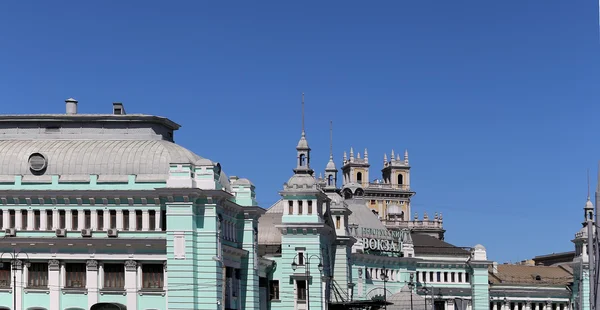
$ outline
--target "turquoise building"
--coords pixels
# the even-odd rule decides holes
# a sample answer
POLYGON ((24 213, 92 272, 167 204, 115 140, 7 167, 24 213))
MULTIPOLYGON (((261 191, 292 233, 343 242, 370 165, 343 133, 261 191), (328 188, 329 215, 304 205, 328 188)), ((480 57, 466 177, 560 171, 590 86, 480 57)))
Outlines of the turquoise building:
POLYGON ((199 156, 174 142, 174 133, 180 126, 166 118, 148 115, 126 114, 122 104, 113 104, 113 114, 77 114, 77 100, 67 99, 66 114, 46 115, 0 115, 0 226, 6 234, 0 243, 0 309, 56 310, 97 309, 259 309, 259 269, 264 275, 267 265, 257 255, 257 219, 264 211, 256 205, 254 186, 249 180, 225 175, 220 164, 199 156))

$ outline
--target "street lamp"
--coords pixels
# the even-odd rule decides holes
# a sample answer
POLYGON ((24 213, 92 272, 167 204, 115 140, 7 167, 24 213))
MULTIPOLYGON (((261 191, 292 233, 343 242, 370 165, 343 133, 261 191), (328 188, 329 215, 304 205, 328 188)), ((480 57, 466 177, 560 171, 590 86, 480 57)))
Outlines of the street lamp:
POLYGON ((389 278, 388 279, 387 271, 384 266, 381 271, 380 277, 382 281, 383 279, 384 285, 384 309, 387 309, 387 295, 386 282, 387 282, 389 278))
POLYGON ((29 257, 27 253, 22 253, 15 250, 13 250, 13 252, 4 253, 0 254, 0 264, 4 264, 4 263, 3 259, 4 255, 8 255, 10 258, 11 270, 13 274, 13 309, 16 309, 16 289, 17 291, 16 282, 16 266, 17 268, 19 262, 24 263, 18 258, 24 255, 27 257, 25 264, 27 266, 29 266, 29 257))
POLYGON ((415 286, 414 279, 414 274, 412 273, 410 273, 410 278, 408 284, 410 291, 410 304, 411 310, 413 310, 413 290, 415 286))
MULTIPOLYGON (((306 298, 307 310, 311 309, 310 308, 309 288, 310 284, 309 282, 310 270, 310 263, 311 259, 316 258, 319 262, 317 266, 320 273, 321 272, 322 272, 324 267, 319 256, 315 254, 312 255, 304 259, 305 272, 306 284, 306 298)), ((294 272, 297 268, 300 265, 296 263, 296 259, 300 254, 304 255, 302 254, 304 253, 299 253, 294 257, 293 262, 291 266, 294 272)))

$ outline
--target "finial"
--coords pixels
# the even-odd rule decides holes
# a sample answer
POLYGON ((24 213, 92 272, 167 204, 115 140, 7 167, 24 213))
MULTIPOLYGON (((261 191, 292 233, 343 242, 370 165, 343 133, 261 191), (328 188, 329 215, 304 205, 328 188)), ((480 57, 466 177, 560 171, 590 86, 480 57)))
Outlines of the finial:
POLYGON ((322 173, 319 173, 319 180, 322 180, 323 178, 322 173))
POLYGON ((428 221, 428 216, 427 212, 424 212, 423 220, 426 221, 428 221))
POLYGON ((404 155, 404 160, 407 165, 408 163, 408 159, 409 161, 408 156, 408 151, 406 148, 404 155))
POLYGON ((395 158, 395 154, 393 149, 391 152, 391 160, 393 161, 395 158))
POLYGON ((350 161, 353 162, 354 160, 354 154, 353 149, 351 146, 350 153, 350 161))
POLYGON ((305 116, 304 109, 304 93, 302 93, 302 104, 301 102, 302 108, 302 136, 305 136, 305 125, 304 114, 305 116))
POLYGON ((330 121, 330 160, 334 159, 333 158, 333 153, 332 142, 333 138, 332 133, 332 121, 330 121))
POLYGON ((587 199, 589 202, 590 198, 590 183, 589 168, 587 170, 587 199))
POLYGON ((416 211, 414 214, 414 220, 418 220, 418 214, 416 211))
POLYGON ((396 154, 396 161, 400 161, 400 155, 398 154, 396 154))
POLYGON ((357 152, 357 158, 360 159, 361 157, 361 156, 360 152, 357 152))
POLYGON ((386 165, 388 160, 387 158, 387 154, 384 153, 384 165, 386 165))
POLYGON ((347 160, 347 154, 345 150, 343 156, 343 161, 346 162, 347 160))
POLYGON ((365 148, 364 153, 364 158, 366 163, 368 163, 368 152, 367 148, 365 148))
POLYGON ((443 219, 442 212, 440 212, 439 215, 439 220, 442 221, 443 219))

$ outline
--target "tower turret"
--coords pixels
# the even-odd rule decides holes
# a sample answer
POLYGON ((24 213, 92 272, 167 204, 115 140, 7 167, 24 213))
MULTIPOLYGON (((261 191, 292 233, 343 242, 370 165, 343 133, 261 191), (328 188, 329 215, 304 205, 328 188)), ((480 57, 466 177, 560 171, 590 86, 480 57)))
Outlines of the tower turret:
POLYGON ((326 181, 325 190, 336 190, 337 188, 337 175, 338 171, 336 167, 335 163, 333 159, 332 138, 332 122, 330 122, 330 153, 329 160, 326 167, 325 172, 325 179, 326 181))

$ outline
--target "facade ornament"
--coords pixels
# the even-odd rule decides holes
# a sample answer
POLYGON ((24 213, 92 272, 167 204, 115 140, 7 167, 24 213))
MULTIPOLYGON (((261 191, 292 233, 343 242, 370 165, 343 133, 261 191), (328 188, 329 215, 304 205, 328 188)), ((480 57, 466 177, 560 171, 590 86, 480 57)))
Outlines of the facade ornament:
POLYGON ((98 269, 98 261, 94 260, 87 260, 86 264, 87 270, 92 271, 97 271, 98 269))
POLYGON ((125 270, 128 271, 135 271, 137 267, 137 262, 133 260, 126 260, 124 266, 125 264, 125 270))
POLYGON ((49 259, 48 266, 50 271, 55 271, 59 270, 60 266, 60 261, 55 259, 51 259, 50 261, 49 259))
POLYGON ((428 219, 428 215, 427 212, 424 212, 423 220, 426 221, 428 221, 429 217, 428 219))
POLYGON ((13 266, 15 269, 16 270, 21 270, 23 267, 23 261, 19 260, 14 260, 13 262, 13 266))
POLYGON ((163 264, 163 268, 166 273, 167 271, 167 262, 166 260, 163 264))
POLYGON ((414 220, 418 220, 418 214, 416 211, 414 214, 414 220))

